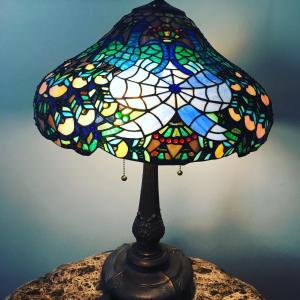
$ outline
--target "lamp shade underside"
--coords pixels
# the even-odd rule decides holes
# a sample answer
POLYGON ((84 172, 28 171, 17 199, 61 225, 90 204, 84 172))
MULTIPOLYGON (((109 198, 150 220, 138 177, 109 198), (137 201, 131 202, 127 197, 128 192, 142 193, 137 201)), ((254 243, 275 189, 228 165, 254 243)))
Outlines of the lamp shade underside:
POLYGON ((193 22, 181 11, 162 1, 156 1, 136 9, 130 14, 123 17, 108 34, 95 44, 77 56, 66 61, 43 79, 38 87, 34 102, 35 118, 36 124, 43 136, 60 146, 72 149, 83 155, 91 155, 98 147, 119 158, 159 164, 182 164, 221 158, 237 153, 240 157, 258 149, 266 140, 273 122, 272 106, 269 98, 264 89, 245 72, 218 53, 209 43, 193 22))

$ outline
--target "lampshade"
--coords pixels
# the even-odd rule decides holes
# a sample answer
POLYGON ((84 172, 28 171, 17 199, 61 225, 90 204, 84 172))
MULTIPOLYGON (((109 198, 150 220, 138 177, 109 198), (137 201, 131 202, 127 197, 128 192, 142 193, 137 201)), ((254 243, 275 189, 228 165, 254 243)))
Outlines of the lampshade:
POLYGON ((265 90, 244 71, 226 59, 213 48, 193 22, 180 10, 175 8, 163 1, 154 1, 149 4, 135 9, 119 21, 112 30, 95 44, 77 56, 66 61, 45 77, 38 87, 34 103, 36 125, 44 136, 62 147, 72 149, 83 155, 91 155, 98 147, 119 158, 158 164, 179 164, 223 158, 237 152, 240 157, 258 149, 266 140, 273 122, 271 102, 265 90))

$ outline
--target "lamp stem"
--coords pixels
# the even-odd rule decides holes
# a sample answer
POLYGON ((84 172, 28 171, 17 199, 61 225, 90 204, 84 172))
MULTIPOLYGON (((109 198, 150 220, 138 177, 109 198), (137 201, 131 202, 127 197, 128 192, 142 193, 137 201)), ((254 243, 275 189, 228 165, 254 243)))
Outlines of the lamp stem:
POLYGON ((164 224, 161 216, 159 199, 158 176, 158 166, 153 164, 144 164, 143 169, 143 175, 141 193, 140 198, 139 209, 132 228, 133 233, 137 241, 133 246, 129 252, 128 255, 129 260, 138 267, 143 267, 154 268, 165 263, 168 259, 168 253, 162 250, 161 246, 159 243, 160 239, 164 236, 165 230, 164 224))

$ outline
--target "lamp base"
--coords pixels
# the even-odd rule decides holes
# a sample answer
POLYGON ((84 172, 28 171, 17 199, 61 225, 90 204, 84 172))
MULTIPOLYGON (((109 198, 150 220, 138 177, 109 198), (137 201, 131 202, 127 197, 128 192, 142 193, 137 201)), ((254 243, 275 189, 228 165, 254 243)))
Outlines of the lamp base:
POLYGON ((102 272, 103 287, 106 297, 111 300, 140 300, 144 299, 159 300, 188 300, 192 299, 194 292, 193 273, 191 260, 185 256, 180 250, 163 244, 158 244, 161 249, 161 255, 157 257, 143 257, 139 258, 133 254, 135 244, 124 244, 112 253, 107 259, 104 264, 102 272))

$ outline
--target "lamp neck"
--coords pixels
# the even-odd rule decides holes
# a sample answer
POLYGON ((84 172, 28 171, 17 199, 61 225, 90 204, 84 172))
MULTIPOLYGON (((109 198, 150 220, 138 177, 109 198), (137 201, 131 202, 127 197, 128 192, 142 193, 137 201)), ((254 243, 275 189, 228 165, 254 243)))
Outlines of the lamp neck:
POLYGON ((160 239, 164 236, 165 230, 160 210, 158 182, 158 166, 153 164, 144 164, 143 169, 143 175, 140 199, 139 210, 135 219, 132 230, 136 240, 136 242, 130 250, 128 257, 132 264, 136 265, 138 267, 154 268, 166 262, 168 258, 167 253, 163 252, 159 243, 160 239), (149 259, 151 257, 154 259, 149 259))
POLYGON ((138 243, 150 246, 150 245, 157 244, 164 234, 165 228, 161 216, 159 199, 158 176, 158 165, 144 163, 143 170, 143 174, 139 208, 135 221, 133 225, 133 233, 138 243))

